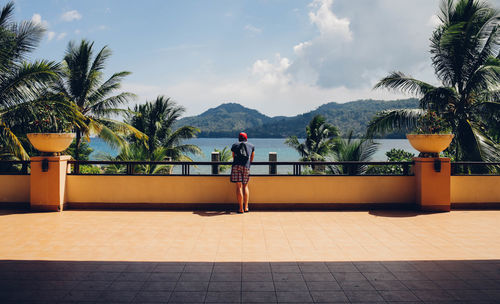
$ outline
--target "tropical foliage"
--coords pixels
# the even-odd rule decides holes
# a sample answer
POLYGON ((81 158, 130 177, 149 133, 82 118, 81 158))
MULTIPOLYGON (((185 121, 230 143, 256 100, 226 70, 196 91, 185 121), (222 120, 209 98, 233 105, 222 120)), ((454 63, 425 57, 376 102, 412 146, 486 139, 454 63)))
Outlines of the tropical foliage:
POLYGON ((79 124, 79 118, 78 113, 71 103, 59 96, 46 95, 46 89, 58 76, 59 64, 51 61, 42 60, 31 62, 26 61, 27 56, 34 50, 42 38, 45 30, 41 25, 28 21, 17 23, 13 21, 14 2, 9 2, 0 10, 0 153, 5 157, 12 157, 18 159, 29 159, 26 149, 29 145, 19 135, 23 136, 28 132, 36 131, 47 128, 49 124, 58 129, 68 128, 67 124, 79 124))
MULTIPOLYGON (((232 160, 232 152, 227 145, 221 150, 215 148, 214 151, 219 153, 220 161, 223 162, 231 162, 232 160)), ((228 171, 231 167, 230 165, 222 165, 218 167, 221 173, 228 171)))
POLYGON ((395 110, 382 112, 373 119, 369 126, 369 133, 382 133, 396 129, 407 128, 414 129, 420 116, 429 111, 434 111, 449 124, 455 136, 449 152, 454 155, 456 160, 484 161, 494 161, 500 158, 498 144, 487 130, 487 122, 499 118, 490 114, 499 112, 500 83, 499 30, 500 15, 498 11, 485 2, 472 0, 441 0, 439 17, 441 23, 435 30, 431 38, 430 50, 432 62, 436 75, 441 82, 441 86, 437 86, 415 79, 400 72, 394 72, 379 81, 374 88, 387 88, 420 96, 420 110, 395 110))
POLYGON ((94 43, 82 40, 78 46, 73 42, 69 42, 63 61, 62 77, 56 81, 52 88, 54 92, 58 93, 74 103, 85 117, 86 127, 75 126, 76 136, 76 149, 75 158, 79 159, 80 145, 82 136, 87 137, 91 134, 96 134, 112 146, 123 148, 127 145, 124 136, 131 134, 139 138, 145 138, 143 134, 124 122, 112 119, 114 115, 123 114, 127 111, 118 108, 133 98, 134 94, 127 92, 123 92, 116 95, 112 95, 121 87, 121 82, 130 72, 123 71, 115 73, 108 79, 104 80, 104 70, 107 59, 111 56, 111 51, 105 46, 95 54, 94 43))
MULTIPOLYGON (((368 168, 367 172, 368 174, 383 175, 402 175, 404 172, 404 168, 400 165, 386 165, 382 166, 372 166, 368 168)), ((413 160, 414 154, 410 152, 400 149, 393 148, 385 153, 388 162, 410 162, 413 160)))
POLYGON ((297 137, 295 136, 288 137, 285 141, 285 143, 296 150, 301 155, 300 161, 324 161, 327 154, 331 152, 332 145, 338 136, 338 131, 336 127, 327 123, 324 117, 320 115, 318 115, 313 117, 313 118, 306 127, 306 136, 305 141, 301 143, 297 137))
MULTIPOLYGON (((346 162, 350 161, 357 162, 366 162, 371 161, 372 156, 375 154, 378 148, 378 143, 376 143, 370 138, 354 139, 351 131, 347 137, 347 138, 338 139, 333 146, 331 154, 332 160, 338 162, 346 162)), ((365 173, 368 167, 367 165, 357 164, 345 164, 347 165, 329 166, 329 171, 334 174, 357 175, 365 173)))
MULTIPOLYGON (((167 149, 158 146, 151 154, 148 150, 145 145, 139 144, 134 144, 129 146, 124 147, 116 157, 108 156, 103 157, 104 160, 121 161, 133 161, 156 162, 161 162, 169 159, 167 155, 167 149)), ((174 166, 162 164, 135 164, 132 168, 133 174, 170 174, 174 166)), ((119 164, 108 165, 104 170, 105 173, 127 173, 127 166, 119 164)))
POLYGON ((175 123, 185 111, 184 107, 178 105, 169 98, 162 96, 158 96, 155 101, 135 106, 133 110, 127 114, 126 122, 136 129, 147 135, 147 141, 144 142, 135 138, 130 138, 131 142, 136 145, 144 145, 145 151, 151 158, 156 154, 163 155, 171 160, 178 161, 192 161, 188 154, 202 154, 201 150, 195 145, 188 144, 184 144, 183 141, 189 139, 194 138, 199 131, 199 129, 189 126, 185 126, 175 129, 174 128, 175 123), (163 152, 157 152, 161 148, 163 152))

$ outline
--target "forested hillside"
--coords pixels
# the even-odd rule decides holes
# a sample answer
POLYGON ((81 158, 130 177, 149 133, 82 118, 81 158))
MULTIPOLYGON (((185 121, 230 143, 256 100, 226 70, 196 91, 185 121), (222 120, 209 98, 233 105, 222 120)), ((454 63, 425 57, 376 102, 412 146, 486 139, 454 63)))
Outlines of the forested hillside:
MULTIPOLYGON (((191 125, 200 128, 201 132, 198 137, 234 137, 242 130, 246 131, 251 137, 266 138, 282 138, 294 135, 305 137, 305 127, 315 115, 320 114, 324 116, 328 122, 337 126, 342 134, 347 134, 351 129, 356 136, 361 136, 365 133, 367 124, 377 112, 389 109, 412 108, 418 108, 418 99, 405 99, 392 101, 370 100, 361 100, 344 103, 331 102, 323 105, 312 111, 292 117, 279 116, 275 117, 269 117, 255 110, 246 108, 237 103, 227 103, 211 109, 197 116, 187 117, 179 120, 178 125, 191 125)), ((403 133, 387 135, 389 137, 404 137, 403 133)))

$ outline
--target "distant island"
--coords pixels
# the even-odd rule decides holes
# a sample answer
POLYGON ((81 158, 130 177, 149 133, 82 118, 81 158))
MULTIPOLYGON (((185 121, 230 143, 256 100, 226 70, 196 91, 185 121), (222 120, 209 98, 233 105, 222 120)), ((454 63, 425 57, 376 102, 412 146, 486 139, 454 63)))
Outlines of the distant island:
MULTIPOLYGON (((284 138, 295 135, 301 138, 305 137, 305 128, 314 115, 321 114, 326 118, 327 122, 335 125, 344 135, 352 130, 356 138, 364 135, 368 123, 377 112, 390 109, 418 108, 419 103, 417 98, 405 99, 388 101, 380 100, 360 100, 343 103, 330 102, 321 106, 316 109, 306 113, 290 117, 281 116, 271 117, 265 115, 254 109, 250 109, 236 103, 226 103, 210 109, 199 115, 182 118, 177 122, 177 126, 191 125, 200 128, 199 138, 236 137, 238 133, 244 130, 253 138, 284 138)), ((405 132, 387 134, 384 138, 404 138, 405 132)))

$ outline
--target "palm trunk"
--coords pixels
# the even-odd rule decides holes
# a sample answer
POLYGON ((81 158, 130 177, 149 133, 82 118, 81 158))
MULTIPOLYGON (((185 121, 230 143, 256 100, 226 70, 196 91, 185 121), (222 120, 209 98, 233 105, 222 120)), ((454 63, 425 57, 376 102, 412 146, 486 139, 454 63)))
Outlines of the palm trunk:
POLYGON ((80 129, 77 129, 76 132, 75 153, 75 159, 78 160, 79 160, 79 151, 81 139, 81 133, 80 129))

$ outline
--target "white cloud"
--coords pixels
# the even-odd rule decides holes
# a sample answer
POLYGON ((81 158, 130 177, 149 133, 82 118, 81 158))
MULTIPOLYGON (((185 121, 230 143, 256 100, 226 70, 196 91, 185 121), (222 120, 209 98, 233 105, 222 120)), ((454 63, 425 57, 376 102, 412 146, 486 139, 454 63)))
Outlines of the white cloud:
POLYGON ((49 27, 48 26, 48 22, 47 21, 42 19, 41 15, 37 13, 36 13, 32 15, 31 21, 36 24, 43 26, 45 28, 49 27))
POLYGON ((167 85, 159 84, 125 84, 126 89, 139 94, 139 102, 144 102, 145 98, 151 99, 160 94, 168 95, 187 108, 187 115, 195 115, 224 102, 233 101, 258 110, 267 115, 294 115, 308 111, 327 102, 343 102, 360 99, 393 99, 410 97, 383 90, 372 90, 373 85, 390 71, 399 70, 431 83, 436 83, 430 60, 428 40, 435 24, 429 21, 429 17, 439 9, 435 0, 404 1, 396 0, 346 1, 315 0, 308 7, 308 17, 315 34, 290 46, 288 50, 276 50, 276 53, 291 54, 285 57, 277 54, 272 58, 261 58, 250 64, 245 72, 232 75, 219 75, 210 71, 201 77, 190 76, 188 80, 167 85))
MULTIPOLYGON (((314 0, 309 6, 310 11, 308 15, 311 23, 319 33, 309 40, 297 43, 293 48, 294 55, 290 60, 291 64, 287 72, 297 81, 303 82, 325 88, 332 88, 344 86, 348 88, 370 88, 375 81, 386 75, 389 71, 398 70, 411 74, 417 72, 419 67, 425 66, 429 70, 424 73, 429 76, 432 69, 428 53, 428 39, 432 31, 435 19, 431 18, 433 25, 429 24, 429 12, 435 12, 438 8, 434 0, 422 0, 417 3, 409 1, 389 0, 372 0, 368 3, 354 1, 344 2, 329 0, 314 0)), ((432 77, 428 81, 432 81, 436 78, 432 77)))
POLYGON ((65 32, 63 32, 57 35, 57 40, 60 40, 66 37, 67 35, 67 33, 65 32))
POLYGON ((309 17, 312 24, 316 25, 322 36, 326 36, 330 38, 338 38, 343 39, 348 41, 352 40, 352 33, 350 29, 350 22, 348 18, 339 18, 332 12, 331 7, 333 3, 333 0, 314 0, 309 6, 314 10, 309 13, 309 17))
POLYGON ((61 19, 67 22, 70 22, 76 20, 80 20, 82 17, 82 15, 76 10, 65 11, 61 16, 61 19))
POLYGON ((243 28, 247 31, 254 34, 258 34, 262 32, 262 29, 256 27, 250 24, 248 24, 243 28))
POLYGON ((77 29, 73 31, 75 32, 74 33, 77 35, 79 35, 81 32, 81 30, 77 29))
POLYGON ((47 39, 50 41, 54 39, 56 35, 56 33, 52 31, 49 31, 47 34, 47 39))
POLYGON ((290 64, 289 60, 286 58, 282 58, 280 54, 276 54, 275 62, 271 63, 267 60, 257 60, 253 65, 251 69, 251 75, 256 79, 259 84, 266 86, 286 86, 290 82, 290 78, 286 72, 290 64))

